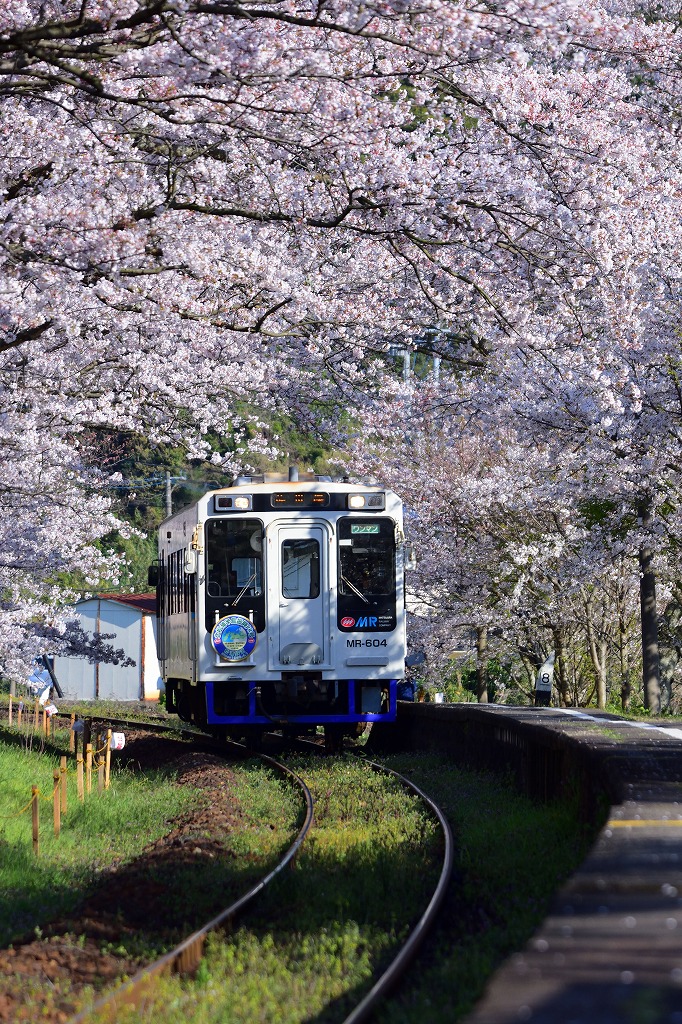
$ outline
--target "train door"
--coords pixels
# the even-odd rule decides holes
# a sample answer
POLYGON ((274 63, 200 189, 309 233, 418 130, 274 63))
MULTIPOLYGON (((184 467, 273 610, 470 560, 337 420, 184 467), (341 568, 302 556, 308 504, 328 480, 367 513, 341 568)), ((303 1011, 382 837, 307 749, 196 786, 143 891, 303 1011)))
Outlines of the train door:
POLYGON ((184 604, 187 620, 187 652, 190 668, 190 679, 193 684, 198 681, 198 660, 197 619, 196 613, 197 605, 197 557, 194 551, 185 554, 184 574, 183 574, 184 604))
POLYGON ((278 621, 275 642, 274 661, 282 666, 291 666, 292 670, 298 667, 315 666, 329 662, 329 605, 328 560, 329 542, 326 528, 322 525, 302 525, 276 524, 276 553, 278 600, 278 621))

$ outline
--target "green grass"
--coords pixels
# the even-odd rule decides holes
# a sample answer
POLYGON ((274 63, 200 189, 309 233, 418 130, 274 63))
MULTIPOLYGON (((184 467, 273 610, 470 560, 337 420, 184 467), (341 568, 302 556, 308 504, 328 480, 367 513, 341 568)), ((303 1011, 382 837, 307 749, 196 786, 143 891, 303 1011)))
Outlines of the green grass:
POLYGON ((172 777, 160 771, 144 776, 118 769, 113 761, 110 789, 101 796, 97 795, 95 778, 92 792, 82 804, 77 797, 74 758, 68 761, 68 811, 63 817, 60 836, 54 837, 52 812, 53 770, 60 767, 59 743, 68 744, 68 733, 57 734, 56 743, 40 751, 40 742, 34 740, 34 749, 28 749, 19 735, 7 733, 0 737, 0 944, 5 945, 18 935, 40 927, 50 918, 69 910, 92 884, 101 870, 114 862, 133 858, 148 844, 168 831, 172 820, 198 801, 198 793, 175 785, 172 777), (39 857, 33 853, 31 811, 25 807, 31 797, 31 785, 38 785, 41 794, 39 857))
POLYGON ((394 757, 387 761, 397 771, 409 771, 410 777, 442 807, 455 833, 457 851, 455 877, 439 928, 423 950, 419 968, 375 1018, 382 1024, 410 1024, 427 1021, 431 1024, 450 1024, 466 1014, 481 995, 489 977, 505 957, 522 947, 545 917, 554 893, 584 858, 594 835, 594 826, 581 822, 577 808, 568 804, 541 804, 530 801, 498 776, 459 770, 437 756, 411 757, 394 757))
MULTIPOLYGON (((291 870, 284 872, 230 935, 212 935, 195 979, 168 977, 140 1011, 118 1011, 119 1024, 161 1019, 166 1024, 221 1024, 276 1021, 286 1024, 342 1021, 393 954, 428 902, 439 870, 441 845, 436 825, 418 800, 390 777, 379 776, 356 758, 294 759, 289 763, 307 780, 316 801, 315 827, 291 870)), ((436 936, 427 942, 418 964, 399 991, 375 1019, 383 1024, 452 1024, 471 1008, 491 973, 506 955, 523 945, 543 917, 558 885, 582 859, 590 839, 570 806, 532 804, 497 777, 461 771, 439 756, 401 755, 386 759, 387 765, 408 775, 438 802, 449 817, 456 836, 456 870, 436 936)), ((245 817, 230 839, 232 871, 254 869, 282 845, 282 830, 298 813, 297 798, 256 761, 238 766, 235 785, 245 817)), ((27 890, 26 921, 54 912, 54 894, 68 888, 70 876, 81 890, 92 878, 92 860, 82 864, 51 840, 51 816, 45 826, 44 848, 37 864, 30 853, 30 825, 15 835, 9 859, 0 850, 0 865, 18 859, 15 875, 0 875, 0 920, 5 921, 20 889, 27 890)), ((149 822, 121 809, 110 818, 91 819, 85 846, 96 863, 103 864, 109 852, 111 830, 126 832, 125 823, 135 821, 134 833, 150 841, 149 822)), ((50 790, 53 758, 42 758, 45 782, 28 777, 27 768, 35 763, 22 749, 12 751, 15 768, 7 771, 0 746, 0 793, 28 797, 32 780, 50 790)), ((207 887, 224 891, 219 857, 207 873, 189 872, 179 884, 183 902, 199 911, 207 887)), ((136 938, 136 955, 155 955, 157 939, 141 931, 136 938)), ((105 815, 109 799, 92 797, 89 813, 105 815)), ((132 784, 129 800, 140 800, 139 814, 155 815, 132 784)), ((155 823, 159 826, 171 816, 165 795, 155 823)), ((122 793, 133 781, 124 775, 113 783, 122 793)), ((96 994, 85 991, 82 1005, 89 1005, 96 994)))
MULTIPOLYGON (((312 788, 316 801, 316 828, 302 853, 296 870, 284 878, 232 936, 212 936, 195 980, 169 978, 142 1011, 119 1016, 120 1024, 160 1019, 166 1024, 236 1024, 246 1022, 340 1022, 369 988, 377 970, 391 959, 408 928, 426 906, 439 868, 439 843, 434 825, 417 800, 392 780, 375 775, 365 766, 339 758, 296 766, 312 788)), ((572 807, 534 805, 497 778, 461 771, 437 756, 387 758, 388 765, 409 775, 444 808, 457 834, 456 873, 436 936, 426 944, 417 966, 397 995, 375 1016, 377 1021, 395 1024, 451 1024, 471 1008, 497 964, 526 940, 544 916, 553 892, 583 857, 589 837, 581 830, 572 807)))

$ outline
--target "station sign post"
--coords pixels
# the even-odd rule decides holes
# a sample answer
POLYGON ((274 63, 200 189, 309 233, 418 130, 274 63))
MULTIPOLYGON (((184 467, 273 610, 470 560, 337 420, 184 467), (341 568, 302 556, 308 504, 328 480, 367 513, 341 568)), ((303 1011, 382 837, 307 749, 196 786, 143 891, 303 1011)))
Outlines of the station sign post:
POLYGON ((555 652, 552 652, 539 670, 536 678, 535 689, 535 706, 549 706, 551 702, 551 698, 555 657, 555 652))

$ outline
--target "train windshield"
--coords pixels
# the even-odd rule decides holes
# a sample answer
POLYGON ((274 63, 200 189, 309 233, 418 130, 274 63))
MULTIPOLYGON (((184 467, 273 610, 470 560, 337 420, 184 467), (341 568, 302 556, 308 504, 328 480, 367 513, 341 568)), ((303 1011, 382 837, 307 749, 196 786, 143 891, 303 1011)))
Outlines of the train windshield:
POLYGON ((263 589, 262 562, 262 542, 263 528, 260 520, 208 519, 206 525, 206 592, 209 597, 227 599, 227 604, 241 603, 244 598, 262 595, 263 589))
POLYGON ((355 595, 361 602, 364 598, 392 595, 395 589, 395 534, 393 521, 386 519, 366 519, 342 518, 338 525, 340 573, 339 592, 345 595, 355 595))

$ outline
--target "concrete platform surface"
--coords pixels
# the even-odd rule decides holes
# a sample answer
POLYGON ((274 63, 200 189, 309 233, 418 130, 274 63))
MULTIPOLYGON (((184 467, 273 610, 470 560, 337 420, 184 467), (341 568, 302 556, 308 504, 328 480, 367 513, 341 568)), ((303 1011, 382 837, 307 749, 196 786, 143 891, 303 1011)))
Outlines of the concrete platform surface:
MULTIPOLYGON (((628 732, 628 762, 632 767, 623 771, 627 798, 614 806, 587 859, 559 892, 545 922, 522 951, 505 962, 492 979, 482 1000, 466 1019, 466 1024, 508 1024, 527 1020, 539 1024, 682 1024, 682 788, 677 771, 665 771, 682 758, 682 731, 657 725, 639 733, 627 724, 608 721, 609 729, 628 732), (647 754, 640 762, 647 769, 638 772, 638 747, 647 754)), ((582 716, 604 724, 605 719, 582 716)))

